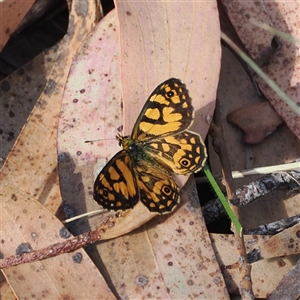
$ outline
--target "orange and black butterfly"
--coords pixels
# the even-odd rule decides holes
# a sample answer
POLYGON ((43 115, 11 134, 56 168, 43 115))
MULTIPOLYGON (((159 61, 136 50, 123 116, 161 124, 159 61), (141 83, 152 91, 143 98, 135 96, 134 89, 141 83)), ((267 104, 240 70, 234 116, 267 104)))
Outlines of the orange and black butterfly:
POLYGON ((172 177, 172 173, 186 175, 199 171, 205 163, 207 155, 205 146, 199 134, 188 130, 194 119, 194 111, 186 86, 179 79, 171 78, 159 85, 153 92, 145 104, 134 126, 130 137, 118 135, 117 139, 123 148, 110 160, 97 177, 94 184, 94 200, 104 208, 111 210, 126 210, 135 206, 139 200, 152 212, 163 214, 169 213, 179 204, 179 189, 172 177))

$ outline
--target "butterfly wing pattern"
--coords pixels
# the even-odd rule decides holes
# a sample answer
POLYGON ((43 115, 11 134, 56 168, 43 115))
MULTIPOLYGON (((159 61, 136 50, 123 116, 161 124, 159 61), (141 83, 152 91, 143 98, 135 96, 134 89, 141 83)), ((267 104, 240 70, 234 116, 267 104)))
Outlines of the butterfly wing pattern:
POLYGON ((137 203, 139 199, 139 191, 137 187, 137 180, 132 166, 132 162, 126 150, 121 150, 108 162, 99 174, 94 184, 94 198, 96 202, 105 208, 115 210, 125 210, 134 207, 137 203))
POLYGON ((186 87, 179 79, 171 78, 162 83, 155 89, 146 102, 134 126, 131 137, 116 136, 123 148, 112 158, 99 174, 94 183, 94 200, 105 208, 115 210, 125 210, 134 207, 139 200, 152 212, 163 214, 172 212, 179 202, 179 189, 172 177, 173 173, 185 175, 198 171, 203 167, 207 156, 205 146, 199 134, 188 130, 194 119, 194 110, 186 87))

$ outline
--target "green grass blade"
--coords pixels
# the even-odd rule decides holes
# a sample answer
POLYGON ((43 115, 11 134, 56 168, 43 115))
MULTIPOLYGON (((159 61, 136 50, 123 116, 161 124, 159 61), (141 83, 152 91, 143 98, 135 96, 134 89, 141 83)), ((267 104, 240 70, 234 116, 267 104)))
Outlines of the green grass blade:
POLYGON ((223 206, 231 220, 234 226, 235 226, 236 232, 238 232, 241 237, 242 235, 242 229, 243 229, 239 221, 236 217, 230 206, 222 192, 214 178, 207 164, 205 164, 203 168, 203 170, 210 183, 214 190, 216 194, 220 200, 223 206))

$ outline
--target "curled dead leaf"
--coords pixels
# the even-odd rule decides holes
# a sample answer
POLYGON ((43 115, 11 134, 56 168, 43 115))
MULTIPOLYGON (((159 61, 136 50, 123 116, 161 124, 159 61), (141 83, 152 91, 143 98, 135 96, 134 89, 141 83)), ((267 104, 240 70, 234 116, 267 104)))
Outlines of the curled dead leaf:
POLYGON ((232 123, 240 127, 245 133, 244 139, 245 143, 252 144, 257 144, 261 142, 269 135, 276 130, 277 126, 281 124, 282 120, 280 117, 268 102, 263 102, 257 104, 241 108, 229 113, 227 117, 227 121, 232 123))

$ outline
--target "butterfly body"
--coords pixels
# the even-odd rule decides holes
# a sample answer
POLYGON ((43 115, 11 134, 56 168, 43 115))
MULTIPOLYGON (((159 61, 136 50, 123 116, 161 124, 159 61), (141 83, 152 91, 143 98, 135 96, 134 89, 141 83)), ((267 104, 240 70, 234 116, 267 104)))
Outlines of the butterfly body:
POLYGON ((190 174, 201 169, 206 159, 206 148, 201 138, 197 133, 187 130, 193 122, 194 112, 188 92, 184 84, 179 79, 171 78, 157 87, 146 102, 135 124, 130 137, 118 135, 117 138, 123 149, 112 158, 99 174, 94 183, 94 200, 105 208, 115 210, 125 210, 134 207, 139 200, 152 212, 163 214, 171 212, 179 202, 179 188, 172 177, 173 173, 184 175, 190 174))

